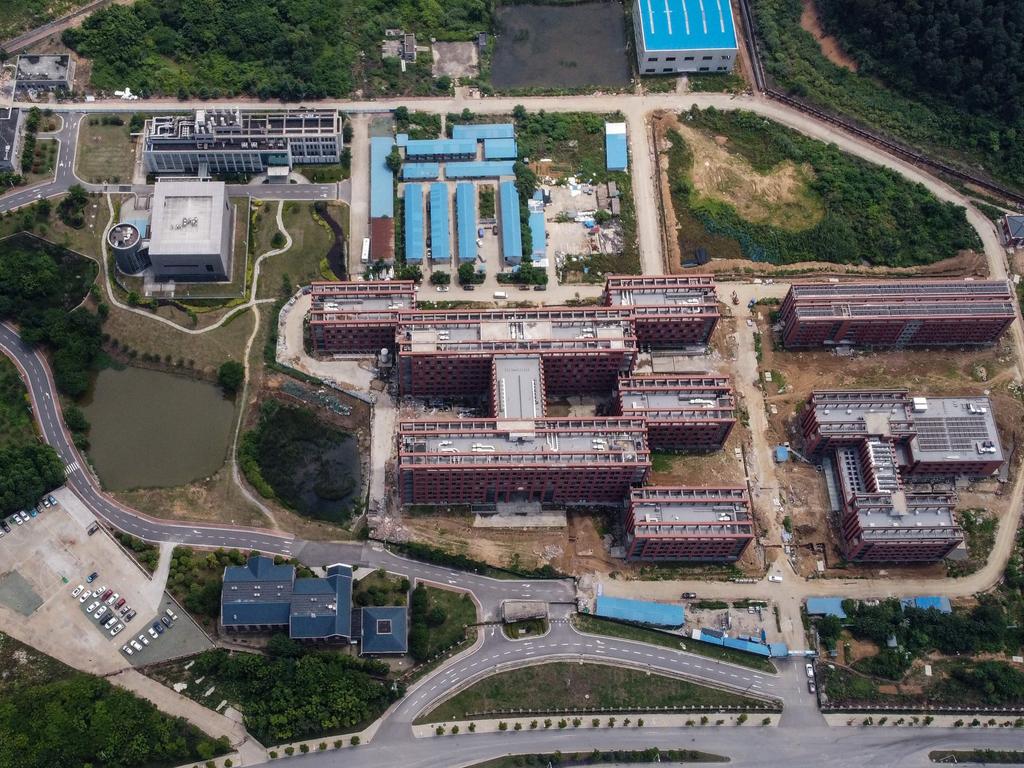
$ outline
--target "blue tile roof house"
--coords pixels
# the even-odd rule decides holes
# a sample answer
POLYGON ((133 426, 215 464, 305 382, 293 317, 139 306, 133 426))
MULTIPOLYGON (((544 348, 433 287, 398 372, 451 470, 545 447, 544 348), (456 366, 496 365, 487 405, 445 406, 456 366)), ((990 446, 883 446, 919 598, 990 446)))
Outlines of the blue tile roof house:
POLYGON ((337 564, 327 567, 327 577, 296 579, 294 565, 275 565, 270 557, 254 556, 244 566, 226 566, 224 573, 221 600, 221 624, 227 632, 255 632, 286 631, 292 639, 309 642, 353 643, 363 641, 360 653, 405 653, 407 646, 407 623, 405 606, 352 609, 353 570, 349 565, 337 564))

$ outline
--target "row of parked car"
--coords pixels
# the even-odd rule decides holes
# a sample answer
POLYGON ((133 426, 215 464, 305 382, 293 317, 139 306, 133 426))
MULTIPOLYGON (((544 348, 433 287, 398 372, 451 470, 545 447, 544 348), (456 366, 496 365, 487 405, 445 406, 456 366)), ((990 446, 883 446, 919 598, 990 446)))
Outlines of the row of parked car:
POLYGON ((40 512, 52 506, 56 506, 57 502, 52 495, 42 498, 38 504, 25 510, 18 511, 7 518, 0 519, 0 538, 2 538, 7 534, 12 532, 12 526, 20 526, 31 521, 38 516, 40 512))
MULTIPOLYGON (((113 638, 125 628, 125 623, 129 622, 136 616, 136 611, 128 605, 126 599, 112 589, 104 585, 90 592, 87 586, 79 584, 71 593, 71 597, 78 599, 81 604, 91 599, 92 601, 84 610, 100 624, 101 628, 108 631, 113 638)), ((86 583, 90 584, 94 582, 98 574, 94 572, 89 577, 86 583)))
POLYGON ((130 657, 133 653, 142 652, 146 646, 150 645, 150 640, 156 641, 165 631, 165 627, 169 629, 173 627, 173 623, 178 617, 171 608, 166 608, 165 615, 160 616, 160 620, 155 622, 148 628, 146 633, 140 634, 137 639, 132 639, 122 647, 121 651, 130 657))

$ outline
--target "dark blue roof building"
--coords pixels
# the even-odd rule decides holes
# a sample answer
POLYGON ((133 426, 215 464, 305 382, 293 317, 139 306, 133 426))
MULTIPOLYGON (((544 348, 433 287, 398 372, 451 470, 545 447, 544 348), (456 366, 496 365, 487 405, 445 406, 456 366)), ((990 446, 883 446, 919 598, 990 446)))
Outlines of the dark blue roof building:
POLYGON ((407 652, 407 614, 405 606, 389 606, 385 607, 366 607, 362 608, 361 627, 361 654, 403 654, 407 652))

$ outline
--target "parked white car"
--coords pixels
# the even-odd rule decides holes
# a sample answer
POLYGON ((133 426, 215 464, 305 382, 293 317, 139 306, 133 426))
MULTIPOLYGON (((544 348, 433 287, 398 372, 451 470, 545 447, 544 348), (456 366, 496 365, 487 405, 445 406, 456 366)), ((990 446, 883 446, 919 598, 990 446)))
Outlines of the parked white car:
POLYGON ((85 586, 79 585, 72 591, 71 596, 74 598, 78 597, 82 592, 85 586))

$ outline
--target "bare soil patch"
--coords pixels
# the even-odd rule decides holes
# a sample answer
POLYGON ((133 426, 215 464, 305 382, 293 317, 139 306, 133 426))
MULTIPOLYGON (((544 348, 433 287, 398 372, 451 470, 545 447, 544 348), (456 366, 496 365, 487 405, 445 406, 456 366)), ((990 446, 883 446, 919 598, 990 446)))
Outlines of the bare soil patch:
POLYGON ((678 122, 675 128, 690 146, 694 159, 691 178, 695 188, 705 197, 724 201, 733 206, 741 217, 749 221, 769 224, 793 231, 808 229, 818 223, 824 216, 824 210, 821 202, 807 186, 814 173, 808 164, 798 165, 790 161, 783 162, 769 173, 763 174, 753 169, 746 159, 729 151, 727 138, 720 136, 712 137, 678 122))
POLYGON ((813 0, 803 0, 803 8, 800 21, 801 28, 810 33, 817 41, 823 55, 830 61, 838 66, 853 72, 858 72, 858 65, 855 59, 845 52, 838 40, 830 35, 826 34, 822 28, 813 0))

